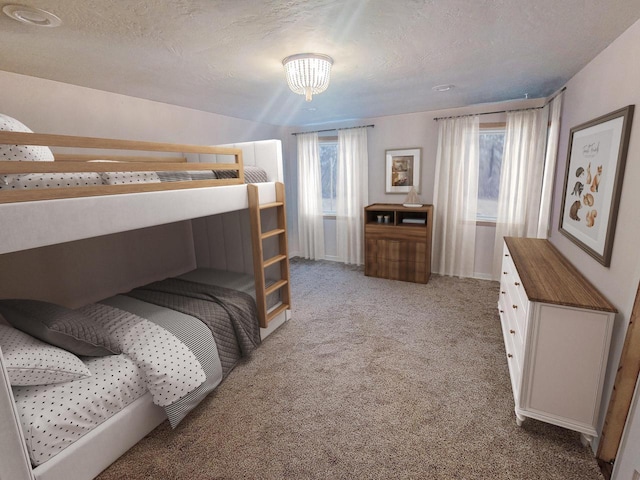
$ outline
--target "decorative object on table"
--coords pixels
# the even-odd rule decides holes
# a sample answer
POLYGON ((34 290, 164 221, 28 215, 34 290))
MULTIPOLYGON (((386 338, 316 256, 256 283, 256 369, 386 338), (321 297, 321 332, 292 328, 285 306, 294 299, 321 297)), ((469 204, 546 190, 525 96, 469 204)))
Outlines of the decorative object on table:
POLYGON ((417 208, 423 206, 422 201, 419 196, 414 185, 409 189, 409 193, 403 203, 403 206, 410 208, 417 208))
POLYGON ((411 148, 413 149, 390 150, 386 150, 386 193, 408 193, 413 186, 419 191, 420 166, 421 148, 411 148))
POLYGON ((570 132, 567 162, 561 208, 559 230, 588 254, 606 267, 610 265, 618 208, 633 117, 634 105, 633 104, 572 128, 570 132))

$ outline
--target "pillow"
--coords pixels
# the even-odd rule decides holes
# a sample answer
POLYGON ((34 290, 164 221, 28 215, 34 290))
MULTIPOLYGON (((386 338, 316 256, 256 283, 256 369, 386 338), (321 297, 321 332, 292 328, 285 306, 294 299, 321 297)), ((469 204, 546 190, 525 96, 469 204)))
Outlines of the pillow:
POLYGON ((86 172, 82 173, 44 173, 19 175, 19 178, 15 178, 10 184, 6 185, 0 182, 0 190, 27 190, 84 186, 96 186, 102 184, 101 178, 99 174, 95 172, 86 172))
POLYGON ((78 357, 62 349, 44 343, 14 328, 0 324, 0 346, 3 354, 5 367, 8 373, 10 382, 12 386, 46 385, 82 379, 91 376, 91 372, 78 357))
MULTIPOLYGON (((40 146, 10 145, 0 144, 0 161, 13 161, 17 160, 26 161, 54 161, 54 156, 50 149, 45 146, 40 146)), ((0 114, 0 131, 22 132, 33 133, 29 128, 17 120, 4 114, 0 114)), ((22 175, 18 174, 8 174, 4 175, 0 174, 0 181, 8 185, 22 175)))
POLYGON ((0 300, 0 313, 14 327, 52 345, 62 348, 77 355, 88 356, 102 356, 121 353, 119 349, 111 339, 107 331, 99 323, 95 322, 81 313, 64 307, 46 302, 31 300, 0 300))
POLYGON ((102 179, 102 184, 107 185, 133 184, 142 183, 161 183, 157 173, 152 171, 147 172, 101 172, 100 175, 102 179))

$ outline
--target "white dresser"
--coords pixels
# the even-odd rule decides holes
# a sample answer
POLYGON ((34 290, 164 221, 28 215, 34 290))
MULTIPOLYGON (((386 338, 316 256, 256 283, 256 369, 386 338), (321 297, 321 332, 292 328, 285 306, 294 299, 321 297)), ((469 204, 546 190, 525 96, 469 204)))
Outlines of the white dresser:
POLYGON ((519 426, 527 418, 533 418, 583 433, 583 442, 590 442, 597 434, 597 424, 610 341, 616 310, 547 240, 506 237, 498 305, 515 404, 516 420, 519 426))

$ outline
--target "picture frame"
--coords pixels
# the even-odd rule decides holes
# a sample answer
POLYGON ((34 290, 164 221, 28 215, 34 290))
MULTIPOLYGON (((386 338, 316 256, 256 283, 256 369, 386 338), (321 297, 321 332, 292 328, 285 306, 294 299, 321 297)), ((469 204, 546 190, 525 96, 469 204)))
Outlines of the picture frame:
POLYGON ((609 267, 610 263, 622 185, 634 110, 634 105, 630 105, 572 128, 569 136, 567 160, 561 206, 559 231, 605 267, 609 267))
POLYGON ((415 187, 417 192, 421 192, 419 183, 420 177, 421 148, 411 148, 407 149, 385 150, 386 180, 386 193, 408 193, 411 187, 415 187))

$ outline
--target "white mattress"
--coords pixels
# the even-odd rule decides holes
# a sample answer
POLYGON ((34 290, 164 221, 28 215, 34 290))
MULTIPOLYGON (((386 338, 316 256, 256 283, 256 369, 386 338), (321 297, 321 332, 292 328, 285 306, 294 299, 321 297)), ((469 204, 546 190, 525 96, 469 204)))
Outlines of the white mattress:
MULTIPOLYGON (((103 357, 81 357, 93 375, 85 379, 53 385, 25 387, 12 387, 32 465, 37 466, 47 461, 125 407, 147 392, 143 374, 136 366, 133 360, 123 354, 103 357), (114 382, 115 377, 122 381, 114 382)), ((201 268, 178 277, 189 281, 225 287, 244 292, 255 298, 254 277, 248 274, 201 268)), ((269 303, 278 303, 278 296, 272 294, 269 303)))
POLYGON ((146 392, 144 379, 133 361, 124 355, 114 355, 103 357, 83 357, 82 359, 92 373, 90 377, 76 381, 44 386, 12 387, 31 461, 35 467, 48 460, 141 396, 146 392), (116 375, 119 381, 113 382, 116 375))

